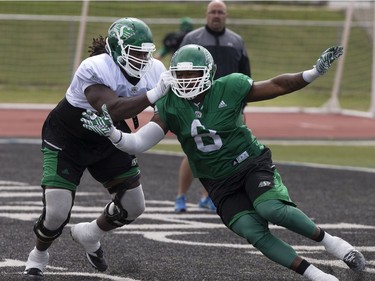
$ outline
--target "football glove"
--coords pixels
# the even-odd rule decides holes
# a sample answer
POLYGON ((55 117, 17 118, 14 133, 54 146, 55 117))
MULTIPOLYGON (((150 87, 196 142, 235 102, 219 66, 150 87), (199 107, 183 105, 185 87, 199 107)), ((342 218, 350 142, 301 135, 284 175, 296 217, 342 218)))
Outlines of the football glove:
POLYGON ((172 76, 170 72, 171 71, 166 71, 161 74, 158 82, 156 86, 152 89, 147 92, 147 97, 151 104, 154 104, 157 100, 165 95, 168 91, 172 82, 172 76))
POLYGON ((83 124, 83 127, 96 133, 102 136, 104 136, 109 137, 114 129, 113 122, 108 112, 107 108, 105 104, 103 104, 102 109, 102 116, 100 116, 96 114, 90 110, 85 110, 87 111, 82 113, 82 118, 80 119, 83 124))
POLYGON ((333 62, 343 54, 343 47, 341 46, 333 46, 324 51, 320 56, 316 62, 315 68, 320 75, 322 75, 327 72, 333 62))

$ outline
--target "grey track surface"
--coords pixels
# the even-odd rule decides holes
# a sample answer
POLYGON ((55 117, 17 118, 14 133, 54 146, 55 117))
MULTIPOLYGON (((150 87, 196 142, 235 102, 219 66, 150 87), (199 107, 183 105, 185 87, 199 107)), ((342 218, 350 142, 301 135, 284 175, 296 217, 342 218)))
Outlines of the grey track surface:
MULTIPOLYGON (((196 208, 201 184, 195 182, 189 193, 189 211, 184 214, 175 214, 172 209, 176 192, 177 168, 181 160, 181 156, 150 154, 138 155, 142 174, 142 182, 146 199, 146 212, 135 222, 105 236, 102 243, 110 268, 104 273, 100 274, 90 267, 81 248, 70 239, 69 232, 69 223, 62 235, 50 249, 50 262, 44 280, 67 280, 71 281, 96 280, 127 280, 164 281, 226 280, 230 281, 245 280, 278 281, 308 280, 268 260, 221 224, 220 219, 214 214, 202 211, 196 208)), ((375 180, 375 173, 371 172, 330 169, 279 164, 278 167, 293 199, 302 210, 333 235, 341 236, 362 250, 368 261, 368 266, 366 272, 359 274, 352 273, 346 266, 329 255, 316 243, 281 228, 270 226, 273 232, 287 242, 294 246, 297 251, 318 267, 337 276, 340 281, 375 281, 375 224, 374 217, 375 209, 373 188, 375 180)), ((34 244, 33 224, 41 212, 42 208, 39 184, 42 168, 42 155, 37 144, 6 143, 0 143, 1 168, 0 173, 0 280, 8 281, 21 280, 21 274, 28 254, 34 244)), ((78 191, 70 222, 75 223, 94 220, 110 198, 100 185, 93 180, 89 174, 85 174, 78 191)))

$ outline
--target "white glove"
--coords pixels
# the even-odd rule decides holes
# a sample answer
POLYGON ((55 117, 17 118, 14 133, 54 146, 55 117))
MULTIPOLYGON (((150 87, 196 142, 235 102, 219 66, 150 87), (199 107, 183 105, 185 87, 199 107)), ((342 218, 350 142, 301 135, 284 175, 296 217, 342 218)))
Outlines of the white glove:
POLYGON ((113 126, 113 122, 108 112, 107 108, 105 104, 103 104, 102 109, 102 117, 96 114, 90 110, 85 110, 87 111, 82 113, 82 118, 80 119, 83 124, 83 127, 96 133, 102 136, 106 136, 113 142, 118 142, 121 138, 121 132, 113 126))
POLYGON ((333 46, 324 51, 320 56, 311 70, 304 71, 303 74, 303 79, 307 82, 309 83, 313 81, 320 76, 326 73, 334 61, 338 58, 343 54, 343 47, 341 46, 333 46))
POLYGON ((153 104, 159 99, 165 95, 169 90, 173 79, 171 74, 170 71, 166 71, 161 74, 158 82, 156 86, 152 89, 147 92, 147 97, 151 104, 153 104))

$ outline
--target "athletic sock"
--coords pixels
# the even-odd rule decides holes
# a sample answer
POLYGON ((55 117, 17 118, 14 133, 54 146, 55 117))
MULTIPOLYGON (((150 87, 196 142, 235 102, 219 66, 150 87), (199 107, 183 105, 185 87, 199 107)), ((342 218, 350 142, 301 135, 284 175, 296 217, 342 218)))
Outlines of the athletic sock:
POLYGON ((28 259, 26 263, 26 268, 24 269, 34 268, 38 268, 43 272, 48 263, 49 257, 49 255, 48 250, 43 251, 39 251, 35 246, 34 248, 30 253, 28 259))
POLYGON ((86 252, 91 253, 95 253, 100 247, 100 241, 106 232, 100 229, 98 225, 97 224, 96 220, 91 221, 93 222, 87 223, 80 223, 75 226, 76 227, 75 231, 77 232, 78 240, 84 247, 86 252))
POLYGON ((99 228, 99 227, 96 221, 97 220, 94 220, 88 224, 87 227, 88 234, 89 240, 90 241, 95 242, 86 245, 87 248, 86 249, 88 253, 95 253, 100 247, 100 241, 103 236, 104 236, 105 233, 106 232, 99 228))
POLYGON ((335 276, 325 273, 319 269, 315 267, 316 266, 310 264, 309 268, 308 266, 307 268, 303 274, 303 276, 313 281, 340 281, 335 276))
POLYGON ((325 231, 323 239, 321 242, 327 251, 329 253, 341 260, 343 260, 344 256, 349 252, 354 249, 354 247, 344 240, 338 237, 334 236, 332 236, 326 232, 325 231))
POLYGON ((89 223, 88 228, 90 235, 92 239, 98 241, 103 237, 106 232, 101 229, 98 225, 96 221, 97 220, 93 220, 93 221, 89 223))

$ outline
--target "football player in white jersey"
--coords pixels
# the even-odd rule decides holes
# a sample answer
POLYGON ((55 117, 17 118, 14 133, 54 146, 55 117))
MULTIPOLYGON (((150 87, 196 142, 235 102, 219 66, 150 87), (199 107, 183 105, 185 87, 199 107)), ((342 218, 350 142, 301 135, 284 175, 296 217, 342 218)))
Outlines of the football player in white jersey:
POLYGON ((75 74, 65 96, 46 118, 42 131, 43 173, 41 181, 44 209, 34 226, 36 245, 29 254, 24 273, 25 277, 30 279, 42 277, 49 258, 48 249, 56 238, 60 236, 64 227, 69 221, 75 195, 83 173, 87 169, 93 177, 104 186, 113 198, 104 208, 103 213, 94 221, 74 225, 71 230, 72 238, 82 246, 91 265, 99 271, 105 271, 107 267, 100 242, 101 237, 107 232, 130 223, 143 213, 145 205, 139 170, 136 157, 115 148, 109 140, 83 128, 80 120, 82 112, 89 109, 100 114, 102 105, 106 104, 117 128, 124 132, 132 132, 124 119, 134 118, 136 127, 136 115, 162 97, 168 89, 170 76, 165 67, 159 60, 153 59, 152 54, 155 50, 150 29, 143 21, 135 18, 122 18, 117 20, 109 27, 107 37, 94 39, 90 48, 91 56, 82 61, 75 74))

